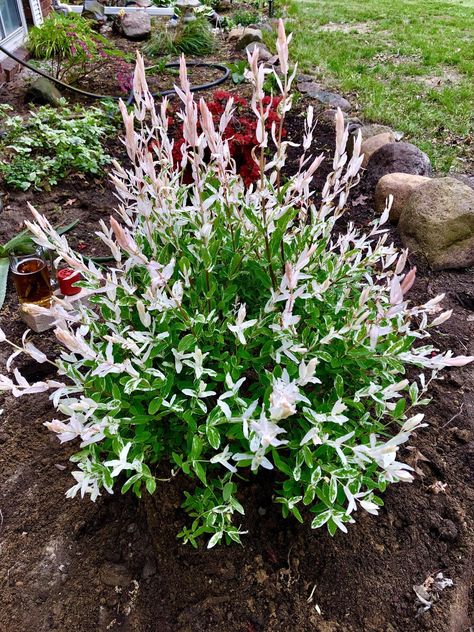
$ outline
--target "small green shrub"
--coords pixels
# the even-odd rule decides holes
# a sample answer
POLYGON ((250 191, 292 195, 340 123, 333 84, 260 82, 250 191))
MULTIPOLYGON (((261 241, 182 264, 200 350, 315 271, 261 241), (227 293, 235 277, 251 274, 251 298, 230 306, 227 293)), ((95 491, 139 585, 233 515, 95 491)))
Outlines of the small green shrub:
POLYGON ((4 134, 0 142, 0 151, 4 159, 0 165, 0 172, 9 186, 27 191, 31 186, 38 188, 54 185, 71 171, 94 175, 100 173, 101 169, 110 159, 103 147, 103 140, 114 128, 106 111, 97 107, 89 107, 85 110, 80 107, 70 108, 65 105, 59 108, 44 106, 32 113, 26 122, 21 116, 7 116, 5 108, 0 113, 0 123, 4 134))
POLYGON ((233 20, 235 24, 242 26, 247 26, 258 23, 260 21, 260 17, 258 13, 250 11, 246 11, 242 10, 243 11, 238 11, 233 14, 233 20))
POLYGON ((145 47, 145 51, 148 55, 153 56, 167 54, 176 54, 183 53, 187 55, 201 56, 211 53, 214 47, 214 37, 206 17, 199 17, 194 20, 178 26, 175 32, 166 29, 158 32, 153 35, 150 41, 145 47))
POLYGON ((70 83, 74 83, 84 76, 99 72, 104 65, 114 59, 124 59, 124 54, 108 42, 104 37, 93 30, 90 22, 77 15, 65 15, 53 12, 44 22, 41 26, 34 26, 29 33, 27 46, 30 53, 35 59, 44 60, 50 62, 50 71, 52 75, 59 79, 65 80, 70 83))
POLYGON ((233 83, 237 85, 245 81, 245 72, 248 68, 248 64, 246 60, 241 60, 235 63, 228 64, 228 67, 231 72, 231 78, 233 83))

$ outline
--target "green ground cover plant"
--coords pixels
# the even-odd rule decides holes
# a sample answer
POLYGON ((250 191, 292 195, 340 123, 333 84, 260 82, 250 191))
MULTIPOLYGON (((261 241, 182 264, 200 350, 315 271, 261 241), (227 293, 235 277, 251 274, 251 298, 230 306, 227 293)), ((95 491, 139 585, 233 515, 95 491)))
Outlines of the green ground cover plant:
POLYGON ((209 548, 221 542, 241 542, 243 505, 238 494, 240 483, 265 469, 274 471, 272 496, 286 517, 310 521, 312 527, 345 532, 359 510, 377 514, 387 484, 412 480, 412 467, 403 461, 402 446, 426 424, 417 407, 428 403, 427 390, 442 368, 472 363, 474 357, 454 356, 452 351, 441 352, 429 343, 430 329, 450 318, 451 311, 440 311, 441 295, 419 305, 408 301, 417 270, 407 268, 407 255, 389 242, 385 227, 391 205, 362 232, 351 223, 334 231, 337 220, 343 215, 351 188, 359 182, 361 135, 355 141, 350 161, 345 150, 349 134, 340 110, 335 119, 335 153, 317 206, 311 182, 324 157, 311 155, 316 116, 311 105, 306 112, 297 173, 288 178, 282 177, 289 143, 283 136, 285 118, 292 105, 291 88, 298 70, 289 72, 287 39, 281 20, 276 48, 279 58, 279 116, 267 130, 271 107, 266 105, 263 87, 267 70, 258 61, 258 48, 250 55, 247 77, 253 88, 251 107, 256 120, 256 145, 251 156, 259 170, 253 182, 243 185, 224 133, 232 118, 233 102, 229 98, 217 124, 204 99, 195 100, 187 75, 185 59, 181 58, 178 94, 182 104, 183 141, 179 164, 174 161, 167 99, 157 107, 146 83, 143 59, 138 56, 134 82, 135 105, 132 112, 121 102, 129 166, 114 165, 113 178, 119 201, 116 215, 96 233, 114 256, 113 268, 101 268, 74 251, 43 215, 31 208, 35 221, 26 223, 38 244, 81 273, 89 302, 71 306, 57 299, 48 313, 55 315, 56 337, 64 347, 60 356, 52 361, 25 336, 20 347, 0 333, 0 341, 14 345, 8 368, 19 352, 55 365, 58 377, 30 384, 18 369, 0 376, 0 389, 16 397, 48 390, 59 416, 44 424, 63 441, 77 440, 72 485, 67 497, 112 493, 115 486, 139 495, 179 474, 187 477, 183 505, 191 519, 178 535, 196 547, 199 536, 207 536, 209 548), (271 136, 275 151, 267 152, 271 136))
POLYGON ((474 161, 473 143, 474 73, 474 0, 468 0, 363 0, 289 0, 287 7, 290 27, 299 35, 293 42, 292 54, 300 63, 300 70, 313 72, 326 84, 347 94, 360 106, 362 114, 366 119, 387 124, 405 133, 406 137, 428 153, 436 169, 442 171, 465 171, 474 161))
POLYGON ((0 150, 3 159, 0 165, 0 173, 8 186, 24 190, 34 187, 38 188, 51 187, 71 172, 76 172, 91 175, 98 175, 110 159, 104 148, 104 139, 116 129, 110 116, 117 111, 115 104, 105 104, 101 107, 70 107, 65 104, 60 107, 43 106, 31 112, 26 120, 20 115, 9 116, 12 108, 3 105, 0 110, 0 122, 3 133, 0 139, 0 150))

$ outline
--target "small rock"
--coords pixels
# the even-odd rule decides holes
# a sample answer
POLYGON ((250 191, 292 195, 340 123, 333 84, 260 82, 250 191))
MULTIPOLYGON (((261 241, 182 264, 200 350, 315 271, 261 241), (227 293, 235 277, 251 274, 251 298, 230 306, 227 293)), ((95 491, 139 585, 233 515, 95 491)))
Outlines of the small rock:
POLYGON ((143 579, 147 579, 155 575, 157 571, 157 569, 156 564, 154 560, 150 558, 148 558, 145 563, 142 570, 142 577, 143 579))
POLYGON ((269 577, 267 573, 264 569, 257 569, 256 574, 255 572, 255 577, 258 584, 262 584, 266 582, 267 581, 269 577))
POLYGON ((262 31, 264 31, 272 33, 274 30, 274 29, 271 24, 267 23, 269 22, 265 22, 259 25, 262 31))
MULTIPOLYGON (((320 114, 319 117, 321 120, 332 125, 335 125, 335 118, 337 113, 337 109, 327 109, 320 114)), ((347 113, 343 112, 343 117, 345 122, 347 122, 348 118, 348 117, 347 113)))
POLYGON ((245 27, 242 27, 239 26, 232 28, 229 32, 227 37, 230 42, 239 40, 243 35, 245 32, 245 27))
POLYGON ((310 81, 305 81, 297 84, 297 87, 299 91, 332 108, 339 108, 344 111, 349 111, 351 107, 350 103, 342 96, 322 89, 318 84, 310 81))
POLYGON ((26 100, 29 101, 40 104, 46 104, 54 106, 58 106, 63 96, 54 83, 43 77, 40 77, 31 83, 26 94, 26 100))
POLYGON ((427 155, 414 145, 406 142, 392 142, 384 145, 374 153, 372 155, 367 165, 366 180, 370 188, 374 189, 380 178, 389 173, 408 173, 416 175, 430 176, 432 173, 431 163, 427 155))
POLYGON ((430 180, 428 177, 403 173, 392 173, 382 177, 377 184, 374 197, 375 207, 376 212, 381 214, 385 208, 386 202, 389 195, 393 196, 393 203, 390 212, 390 221, 396 223, 399 221, 400 215, 412 192, 422 184, 430 180))
POLYGON ((8 434, 5 432, 0 432, 0 444, 4 444, 8 439, 8 434))
POLYGON ((82 13, 82 17, 88 20, 94 21, 100 24, 105 24, 107 19, 105 15, 105 10, 103 4, 95 0, 85 0, 84 4, 84 8, 82 13))
POLYGON ((187 11, 191 9, 193 10, 199 7, 201 5, 200 4, 199 0, 177 0, 175 3, 175 7, 176 7, 182 11, 187 11))
POLYGON ((117 586, 122 587, 128 586, 131 582, 132 578, 126 566, 122 564, 109 563, 102 564, 99 574, 100 579, 105 585, 113 587, 117 586))
POLYGON ((252 42, 246 46, 245 51, 247 53, 253 53, 256 47, 259 51, 259 60, 264 62, 268 62, 273 56, 264 44, 259 42, 252 42))
POLYGON ((149 37, 151 30, 151 20, 149 15, 144 10, 130 14, 125 14, 121 20, 121 26, 124 36, 129 39, 135 41, 140 41, 149 37))
POLYGON ((464 174, 453 174, 452 177, 453 177, 469 187, 474 189, 474 176, 472 176, 464 174))
POLYGON ((471 437, 471 431, 466 429, 461 429, 457 427, 453 427, 451 430, 456 440, 463 444, 468 443, 471 437))
POLYGON ((378 124, 368 124, 362 126, 361 129, 362 140, 364 141, 371 137, 386 133, 393 133, 393 130, 389 127, 384 125, 378 124))
POLYGON ((299 83, 307 82, 311 82, 314 80, 314 76, 306 74, 299 74, 296 78, 296 82, 299 83))
POLYGON ((453 542, 457 540, 459 536, 458 535, 458 528, 452 520, 448 519, 443 519, 438 526, 438 530, 440 538, 445 541, 449 542, 453 542))
POLYGON ((263 43, 262 34, 261 29, 254 29, 243 27, 236 27, 231 30, 228 36, 228 40, 231 42, 235 42, 235 48, 238 50, 243 50, 250 44, 254 42, 263 43))
POLYGON ((229 561, 226 561, 223 566, 219 569, 219 574, 222 578, 226 580, 230 580, 234 579, 237 575, 237 573, 235 567, 233 563, 229 561))
MULTIPOLYGON (((362 124, 359 118, 355 117, 350 117, 346 112, 342 112, 345 124, 349 126, 349 131, 350 135, 348 141, 346 149, 350 153, 349 158, 352 154, 352 144, 351 142, 352 136, 362 124)), ((328 109, 317 115, 319 119, 324 122, 335 126, 335 122, 336 118, 337 110, 333 109, 328 109)))
POLYGON ((403 242, 414 253, 424 256, 433 269, 453 269, 474 266, 474 190, 453 178, 447 178, 433 179, 419 186, 410 196, 400 216, 399 228, 403 242))
POLYGON ((395 142, 395 135, 391 132, 386 132, 372 136, 363 141, 361 148, 361 153, 365 155, 362 163, 362 167, 366 167, 372 155, 379 149, 385 145, 391 143, 395 142))

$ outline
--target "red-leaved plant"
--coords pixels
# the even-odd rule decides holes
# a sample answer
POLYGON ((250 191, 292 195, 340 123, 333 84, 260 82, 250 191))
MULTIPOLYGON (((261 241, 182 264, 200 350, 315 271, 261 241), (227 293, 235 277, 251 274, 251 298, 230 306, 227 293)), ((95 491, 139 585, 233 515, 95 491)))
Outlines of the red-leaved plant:
MULTIPOLYGON (((258 145, 256 134, 258 120, 252 111, 250 102, 243 97, 224 91, 216 91, 211 101, 207 103, 209 110, 212 115, 214 123, 217 127, 230 99, 233 99, 233 115, 221 135, 229 144, 230 155, 236 164, 236 171, 242 178, 247 187, 261 176, 259 164, 252 158, 252 153, 258 145)), ((176 166, 182 161, 182 148, 185 143, 183 136, 183 123, 175 109, 170 119, 170 134, 174 139, 173 157, 176 166)), ((265 122, 266 131, 271 132, 273 126, 277 127, 280 123, 280 116, 278 112, 278 107, 281 101, 281 97, 275 97, 265 96, 262 103, 268 110, 268 116, 265 122)), ((283 128, 281 136, 286 137, 286 132, 283 128)))

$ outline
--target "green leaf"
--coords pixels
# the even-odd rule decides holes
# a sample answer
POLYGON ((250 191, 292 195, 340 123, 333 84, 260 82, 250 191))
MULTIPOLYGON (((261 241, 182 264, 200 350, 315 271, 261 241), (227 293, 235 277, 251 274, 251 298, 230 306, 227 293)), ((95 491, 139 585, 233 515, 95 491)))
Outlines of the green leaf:
POLYGON ((177 467, 182 467, 183 461, 183 460, 181 456, 175 452, 172 453, 172 458, 174 462, 179 466, 177 467))
POLYGON ((335 379, 335 387, 336 393, 339 398, 342 398, 344 393, 344 382, 342 376, 338 373, 335 379))
POLYGON ((220 434, 216 428, 208 425, 206 428, 206 435, 210 444, 213 448, 217 450, 219 448, 220 444, 220 434))
POLYGON ((313 520, 310 527, 314 529, 319 528, 325 524, 331 517, 331 511, 328 510, 317 515, 313 520))
POLYGON ((300 512, 297 507, 293 507, 291 510, 291 512, 296 518, 300 523, 303 523, 304 521, 302 517, 300 512))
POLYGON ((223 500, 227 502, 231 496, 234 488, 234 484, 231 482, 227 482, 229 483, 226 483, 223 489, 223 500))
POLYGON ((141 473, 136 473, 125 482, 121 489, 121 493, 124 494, 136 483, 141 479, 141 473))
POLYGON ((150 402, 148 406, 148 412, 150 415, 154 415, 160 408, 162 403, 162 399, 161 397, 157 397, 150 401, 150 402))
POLYGON ((195 345, 196 341, 195 337, 191 334, 187 334, 179 341, 178 348, 179 353, 183 353, 187 351, 195 345))
POLYGON ((243 507, 233 496, 230 500, 230 503, 231 505, 236 511, 242 515, 245 515, 245 512, 243 507))
POLYGON ((8 276, 9 268, 9 259, 4 257, 5 258, 0 258, 0 310, 4 303, 6 292, 8 276))
POLYGON ((155 492, 156 488, 156 482, 154 478, 147 478, 146 481, 146 488, 149 493, 152 494, 155 492))
POLYGON ((203 442, 199 435, 196 434, 193 436, 190 457, 192 459, 198 459, 201 454, 203 446, 203 442))
POLYGON ((276 467, 281 471, 291 477, 292 477, 293 474, 291 468, 287 465, 284 462, 279 455, 277 451, 278 450, 272 449, 272 455, 273 461, 276 467))
POLYGON ((206 474, 205 470, 203 466, 200 462, 194 460, 192 464, 194 471, 203 484, 207 486, 206 474))
POLYGON ((322 467, 318 466, 312 471, 311 476, 311 483, 312 485, 316 485, 319 481, 321 479, 322 473, 321 468, 322 467))
POLYGON ((58 227, 55 229, 57 233, 61 235, 66 234, 66 233, 71 231, 80 221, 79 219, 75 219, 75 220, 68 224, 67 225, 58 227))
POLYGON ((331 479, 329 489, 329 500, 332 505, 335 501, 337 497, 338 487, 338 483, 337 479, 333 476, 331 479))
POLYGON ((212 548, 222 539, 223 533, 224 532, 220 531, 216 533, 210 538, 210 539, 207 546, 208 549, 212 548))
POLYGON ((306 488, 305 493, 303 499, 303 504, 306 506, 310 505, 313 501, 315 497, 315 488, 310 485, 306 488))
POLYGON ((406 399, 402 398, 398 400, 398 401, 393 412, 393 416, 395 419, 399 419, 404 413, 406 405, 406 399))
POLYGON ((304 461, 308 467, 308 468, 312 468, 313 464, 313 456, 311 451, 308 445, 304 445, 302 449, 303 457, 304 457, 304 461))

